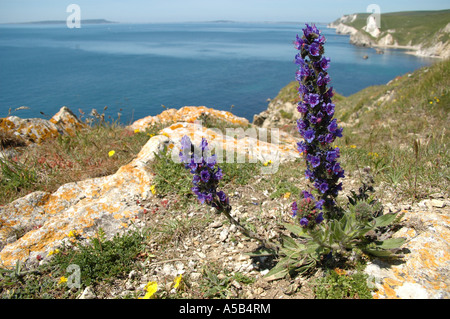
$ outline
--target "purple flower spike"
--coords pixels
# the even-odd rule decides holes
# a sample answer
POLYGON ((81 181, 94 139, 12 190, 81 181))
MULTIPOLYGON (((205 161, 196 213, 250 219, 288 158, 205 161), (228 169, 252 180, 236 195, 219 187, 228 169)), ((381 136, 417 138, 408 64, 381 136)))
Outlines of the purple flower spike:
POLYGON ((322 221, 324 217, 320 211, 324 209, 329 211, 334 209, 336 203, 335 198, 342 189, 342 183, 339 183, 339 178, 344 178, 344 171, 338 161, 340 154, 339 149, 332 147, 336 139, 342 137, 343 128, 339 127, 337 119, 332 118, 335 114, 335 105, 332 101, 334 94, 333 87, 326 87, 331 81, 328 71, 330 67, 330 59, 323 56, 326 39, 316 26, 306 24, 302 35, 296 37, 296 47, 299 52, 295 55, 295 60, 298 67, 296 74, 296 79, 299 83, 299 91, 300 101, 297 108, 302 117, 297 122, 297 129, 304 141, 299 142, 296 147, 306 160, 305 176, 311 183, 317 194, 317 200, 308 196, 303 199, 307 201, 306 205, 313 205, 300 209, 301 203, 297 214, 302 226, 312 227, 322 221), (300 211, 305 212, 303 217, 300 211))

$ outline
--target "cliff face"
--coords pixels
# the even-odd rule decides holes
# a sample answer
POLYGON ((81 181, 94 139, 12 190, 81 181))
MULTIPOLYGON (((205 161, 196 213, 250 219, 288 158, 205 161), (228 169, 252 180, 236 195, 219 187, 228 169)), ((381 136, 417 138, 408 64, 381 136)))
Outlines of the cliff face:
POLYGON ((382 14, 380 18, 381 24, 378 28, 375 18, 365 13, 345 15, 328 25, 329 28, 336 29, 336 33, 350 35, 350 43, 358 46, 390 49, 407 49, 417 56, 442 58, 445 59, 450 57, 450 39, 449 35, 450 31, 450 10, 445 11, 413 12, 403 12, 382 14))

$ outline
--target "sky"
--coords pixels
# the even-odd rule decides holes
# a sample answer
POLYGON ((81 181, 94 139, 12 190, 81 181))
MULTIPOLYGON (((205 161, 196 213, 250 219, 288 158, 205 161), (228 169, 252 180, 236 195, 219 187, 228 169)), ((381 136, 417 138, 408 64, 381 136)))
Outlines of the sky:
POLYGON ((230 20, 244 22, 260 22, 264 21, 279 22, 331 22, 345 14, 364 12, 370 4, 377 4, 382 12, 389 12, 423 10, 437 10, 450 9, 450 2, 446 0, 368 0, 243 0, 0 0, 0 23, 26 22, 48 20, 60 20, 65 21, 71 13, 66 11, 67 7, 71 4, 77 4, 81 10, 81 19, 104 19, 124 23, 153 23, 176 22, 193 22, 223 20, 230 20))

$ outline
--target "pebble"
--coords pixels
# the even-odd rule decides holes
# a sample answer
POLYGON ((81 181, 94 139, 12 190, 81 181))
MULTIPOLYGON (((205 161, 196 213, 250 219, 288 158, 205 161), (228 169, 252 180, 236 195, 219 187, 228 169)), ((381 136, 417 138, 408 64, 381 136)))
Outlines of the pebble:
POLYGON ((87 286, 89 287, 86 287, 81 295, 80 295, 79 299, 95 299, 96 297, 96 296, 91 286, 87 286))
POLYGON ((220 233, 219 238, 219 240, 223 242, 224 241, 228 238, 229 231, 228 228, 224 228, 220 233))

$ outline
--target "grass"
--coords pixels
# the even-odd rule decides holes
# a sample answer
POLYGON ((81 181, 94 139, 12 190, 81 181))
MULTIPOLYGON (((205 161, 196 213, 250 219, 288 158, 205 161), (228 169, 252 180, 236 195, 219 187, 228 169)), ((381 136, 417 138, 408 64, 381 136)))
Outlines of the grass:
MULTIPOLYGON (((343 166, 347 172, 356 171, 369 166, 378 184, 383 183, 390 185, 399 196, 399 200, 419 200, 435 192, 448 192, 450 188, 450 159, 448 148, 450 137, 447 129, 450 111, 450 60, 445 60, 394 79, 387 84, 369 87, 347 97, 336 96, 333 100, 336 105, 336 118, 345 125, 344 138, 336 141, 336 145, 341 148, 343 166)), ((297 94, 297 84, 291 83, 281 90, 277 98, 281 101, 295 103, 297 94)))
POLYGON ((60 136, 59 138, 46 140, 37 147, 23 147, 15 148, 16 154, 11 158, 1 160, 0 191, 0 205, 4 205, 33 191, 42 191, 53 192, 64 184, 84 180, 90 178, 105 176, 115 173, 120 167, 128 163, 135 157, 152 134, 156 134, 157 128, 153 128, 145 132, 135 132, 115 123, 104 123, 100 125, 94 125, 87 129, 79 132, 74 136, 60 136), (109 157, 110 151, 114 151, 114 155, 109 157))
MULTIPOLYGON (((336 143, 342 150, 342 163, 348 173, 369 166, 378 184, 384 184, 395 189, 397 200, 419 200, 436 191, 448 193, 450 181, 450 158, 448 153, 449 135, 445 129, 450 111, 449 80, 450 62, 446 61, 399 78, 387 84, 368 88, 349 97, 339 96, 335 99, 337 118, 346 123, 344 138, 336 143), (389 101, 384 103, 382 98, 389 96, 389 101)), ((154 183, 160 203, 171 200, 173 210, 149 227, 106 240, 101 230, 89 243, 75 241, 69 246, 62 247, 49 263, 32 270, 14 269, 0 269, 0 297, 5 298, 76 298, 83 290, 74 290, 59 282, 69 275, 66 268, 72 264, 80 265, 82 286, 107 287, 117 279, 125 279, 131 270, 141 270, 143 262, 152 260, 158 251, 176 250, 191 233, 199 233, 216 218, 199 205, 191 193, 192 178, 182 164, 173 163, 167 150, 157 156, 151 168, 155 172, 154 183)), ((132 132, 117 124, 103 122, 75 135, 45 142, 38 147, 20 149, 16 156, 1 162, 0 200, 2 205, 35 190, 55 191, 63 183, 112 174, 121 166, 131 161, 151 136, 163 127, 151 127, 147 132, 132 132), (107 154, 112 150, 116 151, 112 157, 107 154)), ((281 164, 277 172, 271 175, 260 175, 261 163, 221 163, 225 177, 218 186, 231 194, 243 185, 259 194, 264 193, 268 202, 281 198, 298 198, 304 187, 304 180, 301 175, 305 164, 301 159, 293 162, 281 164)), ((239 297, 232 284, 250 285, 254 280, 238 272, 230 272, 219 264, 211 264, 201 270, 201 276, 196 286, 184 279, 184 291, 174 293, 165 288, 158 292, 158 298, 230 298, 239 297)), ((359 273, 342 274, 332 270, 317 283, 315 293, 316 298, 370 298, 366 277, 359 273)), ((279 99, 289 100, 297 94, 295 85, 291 84, 280 92, 279 99)), ((218 127, 224 132, 227 124, 212 118, 203 118, 206 127, 218 127)), ((136 298, 142 295, 142 291, 135 291, 122 298, 136 298)), ((252 227, 253 219, 245 226, 252 227)), ((244 205, 248 199, 242 196, 244 205)))

